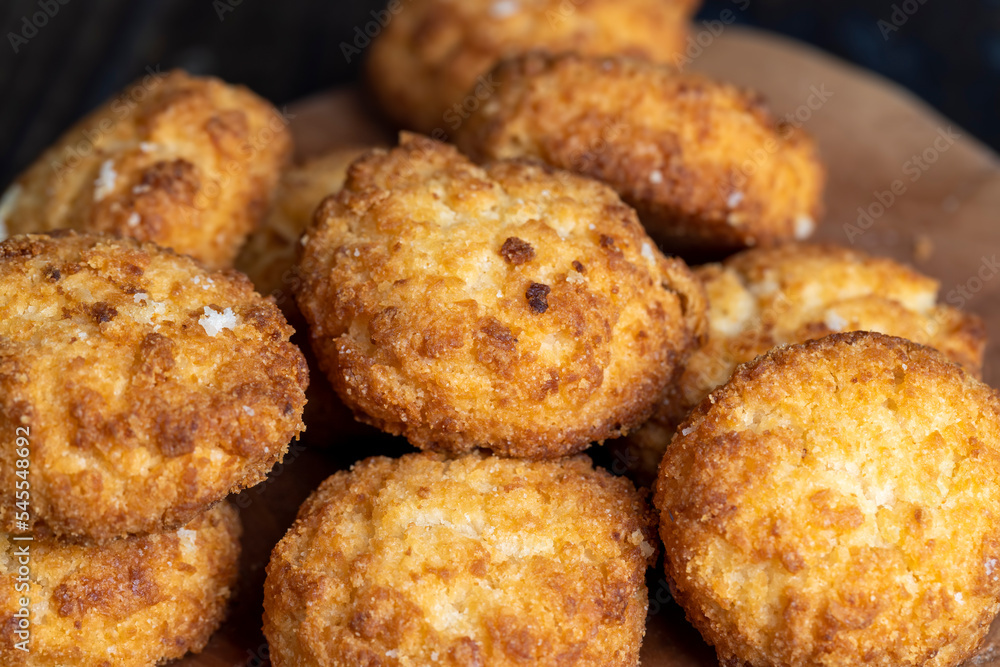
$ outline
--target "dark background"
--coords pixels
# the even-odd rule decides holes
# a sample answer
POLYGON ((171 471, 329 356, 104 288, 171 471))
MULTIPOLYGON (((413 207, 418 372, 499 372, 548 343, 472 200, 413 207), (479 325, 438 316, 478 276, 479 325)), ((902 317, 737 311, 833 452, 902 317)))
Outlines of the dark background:
MULTIPOLYGON (((280 105, 320 90, 356 79, 359 59, 347 63, 339 43, 352 40, 354 28, 372 20, 368 12, 383 5, 385 0, 55 0, 0 0, 3 39, 0 48, 0 179, 1 188, 76 119, 142 74, 147 65, 165 70, 178 67, 244 84, 280 105), (54 15, 33 32, 25 22, 46 8, 54 15), (27 38, 14 51, 10 33, 27 38)), ((848 0, 815 2, 782 0, 709 0, 698 16, 701 21, 738 6, 737 21, 793 36, 901 83, 995 149, 1000 147, 1000 0, 848 0), (880 28, 880 19, 891 25, 895 5, 905 21, 895 30, 880 28)))

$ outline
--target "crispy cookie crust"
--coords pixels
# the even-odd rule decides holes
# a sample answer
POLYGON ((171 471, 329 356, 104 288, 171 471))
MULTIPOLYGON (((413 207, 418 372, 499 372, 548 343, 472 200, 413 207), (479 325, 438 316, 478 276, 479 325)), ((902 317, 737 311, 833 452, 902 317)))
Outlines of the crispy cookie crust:
POLYGON ((9 235, 69 228, 81 231, 110 233, 151 242, 191 255, 213 269, 230 266, 241 244, 266 212, 281 170, 291 155, 291 139, 284 119, 270 104, 247 89, 207 77, 192 77, 179 70, 140 79, 69 130, 22 174, 5 196, 6 207, 0 204, 0 239, 9 235))
POLYGON ((0 242, 0 431, 8 438, 0 456, 0 519, 5 530, 15 530, 15 428, 28 427, 30 448, 31 520, 54 532, 100 539, 179 527, 229 493, 261 481, 304 426, 301 421, 308 371, 302 353, 288 341, 291 331, 274 303, 257 295, 241 273, 206 271, 189 258, 136 241, 58 231, 50 235, 23 235, 0 242))
POLYGON ((821 212, 825 174, 814 142, 805 132, 773 117, 758 94, 694 74, 680 73, 669 66, 626 57, 588 58, 576 54, 550 55, 533 53, 501 63, 491 73, 496 92, 462 125, 455 142, 476 161, 527 156, 609 183, 636 210, 650 234, 671 252, 717 254, 811 235, 821 212))
POLYGON ((8 534, 0 534, 0 558, 4 572, 0 577, 0 662, 7 667, 60 667, 71 665, 146 667, 202 650, 223 619, 238 572, 240 525, 235 509, 223 502, 178 530, 155 535, 127 537, 101 545, 68 543, 49 538, 28 543, 12 541, 8 534), (29 653, 16 649, 19 600, 23 595, 30 599, 30 630, 29 653), (19 550, 29 543, 31 590, 18 593, 19 550))
POLYGON ((644 501, 628 481, 596 468, 583 456, 548 462, 531 462, 470 454, 451 461, 423 452, 398 459, 370 458, 328 479, 304 504, 294 525, 273 551, 265 585, 264 630, 275 667, 328 667, 438 665, 447 666, 581 665, 636 666, 648 607, 645 569, 655 561, 654 522, 644 501))
POLYGON ((304 281, 296 297, 309 324, 314 350, 342 399, 362 420, 407 438, 418 447, 458 452, 484 446, 504 455, 538 458, 562 456, 633 429, 647 418, 705 329, 705 304, 701 287, 681 259, 663 257, 643 231, 634 214, 609 188, 590 180, 525 162, 501 162, 480 169, 449 146, 406 134, 399 149, 374 152, 351 166, 344 190, 324 203, 308 236, 299 269, 304 281))
POLYGON ((980 317, 937 302, 938 282, 899 262, 831 245, 791 243, 772 249, 754 249, 732 256, 722 263, 699 266, 694 271, 705 286, 709 301, 709 334, 706 344, 693 353, 672 394, 648 423, 614 445, 631 449, 625 456, 644 481, 653 477, 678 423, 709 393, 729 379, 738 364, 747 362, 779 345, 799 343, 841 332, 867 330, 904 338, 936 348, 975 376, 980 378, 987 336, 980 317))
POLYGON ((403 2, 401 11, 392 15, 370 48, 370 57, 366 64, 368 82, 386 113, 406 129, 414 129, 441 138, 457 129, 468 116, 495 88, 487 73, 499 59, 534 49, 544 49, 554 53, 569 51, 598 55, 624 53, 657 61, 676 62, 686 45, 689 20, 699 3, 691 0, 519 0, 510 3, 493 0, 422 0, 418 2, 403 2))
POLYGON ((984 637, 1000 603, 1000 396, 934 349, 875 333, 853 332, 777 349, 739 368, 731 380, 704 400, 681 426, 661 465, 655 498, 666 555, 666 570, 676 599, 725 665, 957 665, 970 656, 984 637))

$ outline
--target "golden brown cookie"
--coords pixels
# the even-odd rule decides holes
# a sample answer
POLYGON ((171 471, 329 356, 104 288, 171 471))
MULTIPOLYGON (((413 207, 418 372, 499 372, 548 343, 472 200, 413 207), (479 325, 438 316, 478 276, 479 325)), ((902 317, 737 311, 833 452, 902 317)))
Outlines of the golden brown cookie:
POLYGON ((324 202, 308 235, 299 269, 303 282, 296 299, 309 324, 314 351, 340 396, 362 420, 407 438, 418 447, 458 452, 484 446, 504 455, 538 458, 564 456, 637 427, 660 400, 704 329, 705 305, 701 287, 681 259, 666 259, 644 232, 635 215, 610 189, 594 181, 526 162, 501 162, 479 169, 449 145, 405 134, 400 148, 373 152, 352 165, 343 191, 324 202))
POLYGON ((527 156, 607 182, 636 210, 648 232, 670 252, 716 254, 811 235, 821 210, 825 176, 814 142, 805 132, 771 114, 758 94, 694 74, 680 73, 670 66, 623 57, 606 58, 532 53, 500 63, 491 73, 496 91, 462 125, 455 142, 476 161, 527 156))
POLYGON ((612 446, 621 450, 642 484, 651 480, 677 425, 706 395, 729 379, 737 365, 751 360, 778 345, 803 342, 838 332, 868 330, 904 338, 937 348, 978 378, 981 374, 986 338, 985 326, 979 317, 936 302, 939 282, 897 262, 832 245, 790 244, 772 249, 752 249, 731 257, 722 263, 700 266, 694 271, 705 286, 709 301, 709 335, 706 344, 693 354, 669 399, 646 425, 612 446))
POLYGON ((238 570, 240 522, 234 509, 225 502, 202 514, 182 528, 166 533, 117 539, 103 545, 65 542, 52 538, 37 538, 30 542, 13 540, 9 534, 0 534, 0 559, 4 566, 0 581, 0 660, 5 667, 62 667, 68 665, 113 665, 117 667, 152 667, 190 652, 199 653, 223 619, 238 570), (27 629, 20 625, 27 608, 27 629))
POLYGON ((660 467, 656 498, 670 587, 690 620, 717 651, 721 664, 776 667, 798 665, 953 666, 968 658, 983 640, 1000 604, 1000 395, 934 349, 875 333, 853 332, 774 350, 739 368, 730 381, 707 397, 681 426, 660 467))
POLYGON ((241 244, 266 211, 280 174, 292 151, 287 121, 274 107, 248 90, 210 77, 193 77, 179 70, 167 74, 153 73, 136 82, 75 125, 29 167, 2 197, 6 206, 0 206, 0 236, 67 228, 88 232, 110 233, 152 242, 192 256, 214 269, 230 266, 241 244))
POLYGON ((272 553, 265 584, 264 627, 274 667, 354 667, 365 663, 396 667, 411 665, 469 666, 637 665, 647 609, 646 568, 655 561, 653 518, 642 497, 628 481, 595 468, 582 456, 548 462, 530 462, 471 454, 452 460, 424 452, 396 459, 370 458, 327 479, 301 507, 298 519, 272 553))
POLYGON ((366 77, 385 113, 407 129, 414 129, 441 139, 455 131, 498 87, 488 72, 498 60, 538 48, 555 53, 571 51, 594 55, 627 54, 664 62, 675 62, 686 46, 689 19, 700 4, 697 0, 406 0, 390 2, 380 29, 374 23, 368 33, 377 35, 371 44, 366 77))
POLYGON ((261 226, 251 234, 236 260, 235 267, 247 275, 261 294, 272 296, 285 313, 292 316, 295 310, 293 287, 298 281, 294 268, 297 249, 303 233, 311 221, 316 210, 324 198, 339 191, 345 179, 349 165, 370 149, 364 148, 345 148, 335 150, 291 168, 283 174, 274 198, 274 205, 261 226))
MULTIPOLYGON (((231 492, 260 482, 303 428, 301 420, 308 372, 302 353, 288 341, 291 332, 276 305, 255 293, 246 277, 234 271, 208 273, 190 258, 137 241, 63 231, 47 235, 22 235, 0 243, 0 432, 13 436, 15 429, 28 429, 32 523, 42 524, 55 533, 103 540, 124 534, 175 529, 231 492)), ((0 522, 4 530, 15 531, 15 481, 18 465, 13 446, 0 451, 0 522)))

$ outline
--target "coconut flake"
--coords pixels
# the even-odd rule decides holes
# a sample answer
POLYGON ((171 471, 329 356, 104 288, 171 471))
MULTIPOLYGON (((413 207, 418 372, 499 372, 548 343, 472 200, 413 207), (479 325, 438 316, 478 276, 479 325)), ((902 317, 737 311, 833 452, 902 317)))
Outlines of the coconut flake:
POLYGON ((831 309, 827 311, 824 322, 827 327, 832 331, 839 332, 843 331, 848 324, 847 320, 842 317, 835 311, 831 309))
POLYGON ((489 9, 490 16, 494 18, 501 19, 509 17, 516 13, 520 8, 518 3, 514 0, 499 0, 491 5, 489 9))
POLYGON ((641 249, 641 256, 650 261, 653 261, 655 258, 651 245, 647 242, 643 242, 641 249))
POLYGON ((133 227, 137 226, 141 221, 141 216, 136 212, 132 212, 129 216, 127 220, 128 226, 133 227))
POLYGON ((221 331, 225 329, 233 329, 237 324, 237 318, 232 309, 228 307, 221 313, 214 310, 208 306, 204 306, 204 316, 199 319, 199 323, 208 335, 214 337, 221 331))
POLYGON ((809 237, 815 229, 815 223, 811 217, 804 215, 800 215, 795 220, 795 225, 794 234, 796 239, 802 240, 809 237))
POLYGON ((649 178, 650 182, 654 184, 659 184, 663 182, 663 173, 659 170, 655 170, 650 173, 649 178))
POLYGON ((193 530, 181 528, 176 533, 179 539, 181 548, 186 555, 192 553, 196 547, 196 539, 197 535, 195 531, 193 530))
POLYGON ((15 184, 8 188, 0 199, 0 241, 5 240, 9 235, 6 223, 7 218, 15 207, 18 199, 22 190, 20 185, 15 184))
POLYGON ((97 202, 101 201, 114 190, 117 174, 114 168, 114 163, 111 158, 102 163, 98 177, 94 182, 94 201, 97 202))
POLYGON ((739 205, 739 203, 743 201, 744 197, 744 193, 740 191, 733 191, 729 196, 726 203, 728 208, 732 209, 739 205))
POLYGON ((243 411, 248 415, 252 417, 256 415, 254 409, 249 406, 242 406, 243 411))

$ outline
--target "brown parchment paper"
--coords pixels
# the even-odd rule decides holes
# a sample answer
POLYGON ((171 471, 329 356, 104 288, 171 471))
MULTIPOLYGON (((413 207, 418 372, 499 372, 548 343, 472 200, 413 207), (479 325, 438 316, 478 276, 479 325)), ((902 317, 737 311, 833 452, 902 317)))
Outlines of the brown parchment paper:
MULTIPOLYGON (((761 91, 777 113, 802 126, 818 139, 829 174, 825 218, 815 238, 905 260, 941 281, 941 299, 982 315, 992 336, 1000 336, 1000 221, 1000 159, 968 134, 899 87, 796 42, 767 33, 726 25, 718 36, 706 30, 701 41, 708 45, 692 50, 690 68, 761 91)), ((260 631, 263 573, 271 549, 291 523, 299 504, 326 476, 358 459, 375 453, 396 454, 366 439, 339 442, 336 434, 310 429, 264 485, 244 492, 239 501, 245 531, 240 586, 230 618, 201 654, 174 663, 186 667, 258 667, 267 664, 267 646, 260 631)), ((288 108, 300 160, 335 147, 392 143, 393 137, 353 89, 344 89, 308 98, 288 108)), ((670 600, 661 572, 650 572, 650 612, 641 662, 646 667, 717 666, 714 653, 684 619, 683 611, 670 600)), ((1000 623, 995 623, 983 648, 968 664, 1000 667, 1000 623)), ((992 341, 987 353, 985 380, 994 386, 1000 385, 1000 349, 992 341)), ((315 375, 313 383, 326 381, 315 375)))

